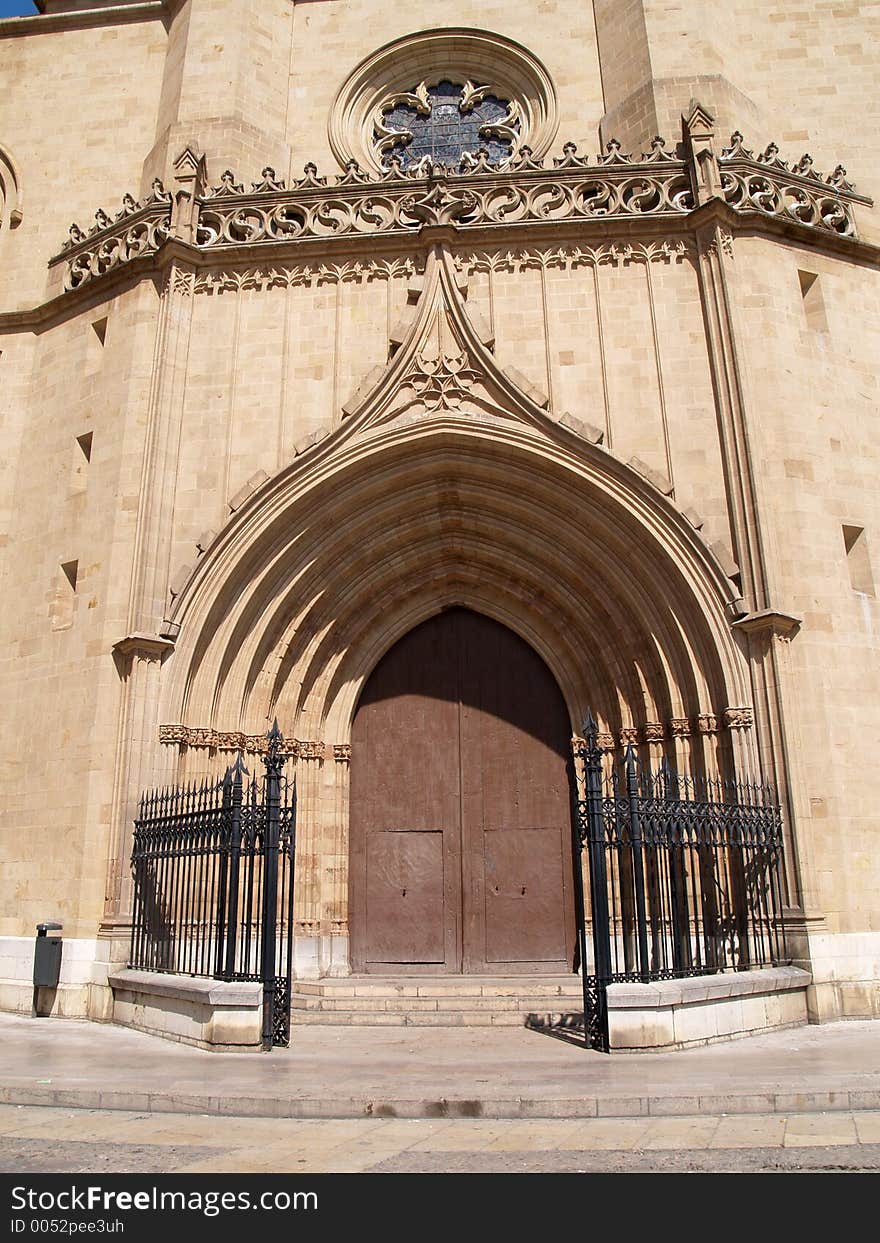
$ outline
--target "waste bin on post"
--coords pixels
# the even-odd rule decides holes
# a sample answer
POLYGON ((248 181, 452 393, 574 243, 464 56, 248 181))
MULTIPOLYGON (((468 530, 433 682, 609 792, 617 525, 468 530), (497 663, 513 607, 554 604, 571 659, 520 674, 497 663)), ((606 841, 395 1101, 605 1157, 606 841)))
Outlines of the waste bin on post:
POLYGON ((43 988, 56 989, 59 982, 62 952, 62 936, 49 936, 49 932, 61 932, 63 925, 56 922, 37 923, 35 946, 33 976, 33 985, 34 989, 32 1011, 32 1016, 36 1018, 37 1012, 38 990, 43 988))

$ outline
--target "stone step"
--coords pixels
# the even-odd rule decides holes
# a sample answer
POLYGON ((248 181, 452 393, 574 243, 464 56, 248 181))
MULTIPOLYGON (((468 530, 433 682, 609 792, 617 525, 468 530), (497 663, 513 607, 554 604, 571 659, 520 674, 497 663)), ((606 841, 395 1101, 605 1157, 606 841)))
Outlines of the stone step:
POLYGON ((523 1026, 532 1015, 542 1023, 549 1017, 581 1012, 583 1007, 580 979, 576 976, 532 976, 504 977, 446 976, 442 977, 354 977, 293 982, 291 1019, 294 1024, 327 1024, 381 1026, 523 1026))
POLYGON ((553 1011, 546 1009, 534 1011, 428 1011, 424 1012, 402 1011, 380 1011, 291 1010, 291 1025, 328 1025, 450 1027, 524 1027, 530 1017, 535 1017, 538 1026, 560 1026, 564 1016, 571 1014, 580 1015, 583 1003, 580 1008, 574 1007, 553 1011))
POLYGON ((307 1011, 349 1011, 358 1013, 408 1011, 415 1012, 445 1011, 493 1011, 498 1012, 542 1009, 558 1009, 580 999, 576 997, 532 997, 527 995, 514 997, 459 997, 445 996, 437 998, 421 997, 395 998, 351 998, 303 997, 293 994, 291 1000, 292 1009, 307 1011))
POLYGON ((506 978, 490 977, 481 978, 473 977, 423 977, 391 980, 384 978, 349 977, 341 979, 299 980, 293 982, 293 991, 300 996, 344 998, 406 998, 455 996, 460 997, 556 997, 581 995, 580 977, 543 977, 523 976, 506 978))

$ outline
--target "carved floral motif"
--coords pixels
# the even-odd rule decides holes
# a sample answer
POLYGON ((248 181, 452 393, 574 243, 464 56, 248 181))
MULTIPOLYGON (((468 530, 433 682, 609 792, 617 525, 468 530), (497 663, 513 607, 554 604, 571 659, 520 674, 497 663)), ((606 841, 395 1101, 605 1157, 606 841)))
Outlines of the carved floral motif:
POLYGON ((225 269, 183 274, 192 282, 188 290, 197 294, 219 294, 243 291, 343 283, 364 283, 373 280, 387 280, 412 277, 424 270, 424 261, 413 257, 378 260, 349 259, 335 263, 325 262, 280 264, 272 267, 253 267, 242 269, 225 269))
POLYGON ((611 242, 594 245, 561 245, 553 247, 511 247, 494 250, 462 251, 455 255, 455 263, 458 270, 468 274, 483 271, 509 271, 516 272, 532 269, 572 269, 580 267, 595 267, 601 264, 628 264, 634 262, 663 262, 680 261, 692 251, 684 240, 665 240, 645 243, 611 242))
MULTIPOLYGON (((159 726, 159 743, 181 745, 194 748, 210 748, 221 751, 245 751, 252 754, 263 754, 269 749, 266 734, 249 735, 239 731, 219 731, 211 728, 187 726, 172 724, 159 726)), ((294 756, 299 755, 301 746, 311 747, 324 744, 300 743, 295 740, 286 741, 282 735, 281 749, 294 756)))
POLYGON ((298 741, 296 744, 296 753, 299 758, 304 759, 324 759, 326 750, 324 742, 319 741, 298 741))

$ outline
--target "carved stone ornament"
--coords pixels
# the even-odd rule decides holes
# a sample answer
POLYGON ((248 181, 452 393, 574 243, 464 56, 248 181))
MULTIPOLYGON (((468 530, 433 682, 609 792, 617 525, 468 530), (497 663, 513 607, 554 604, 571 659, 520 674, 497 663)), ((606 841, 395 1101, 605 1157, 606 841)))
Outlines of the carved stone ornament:
POLYGON ((296 751, 298 758, 309 760, 324 760, 326 749, 324 743, 320 741, 298 741, 296 745, 296 751))
MULTIPOLYGON (((690 161, 669 156, 661 139, 655 139, 651 151, 634 160, 613 139, 594 160, 578 155, 575 143, 567 143, 550 169, 526 147, 500 168, 476 156, 455 173, 426 157, 409 169, 393 158, 381 173, 365 173, 353 159, 331 186, 312 164, 305 165, 304 176, 287 187, 268 166, 248 188, 228 169, 217 186, 193 198, 192 226, 196 248, 207 253, 242 246, 415 234, 425 226, 491 229, 649 217, 684 218, 698 206, 690 161)), ((716 159, 709 134, 699 147, 699 192, 724 201, 735 212, 772 216, 845 237, 856 237, 853 205, 872 201, 855 193, 841 166, 823 180, 805 156, 791 169, 778 158, 755 157, 742 146, 741 135, 716 159)), ((127 262, 156 252, 172 232, 172 197, 157 180, 151 194, 135 206, 129 194, 115 216, 100 210, 90 232, 71 225, 70 237, 52 263, 66 262, 64 288, 71 291, 127 262)), ((727 253, 732 243, 723 231, 720 245, 727 253)))
MULTIPOLYGON (((263 754, 269 749, 266 734, 249 735, 239 731, 220 731, 205 727, 189 727, 177 724, 168 724, 159 726, 159 739, 160 743, 197 748, 208 748, 220 751, 243 751, 253 754, 263 754)), ((299 744, 294 740, 287 742, 282 735, 281 750, 296 756, 299 744)))
POLYGON ((691 733, 691 725, 690 718, 671 718, 669 722, 669 730, 670 734, 673 738, 682 737, 689 737, 691 733))
POLYGON ((162 636, 137 632, 129 635, 118 641, 112 648, 115 655, 125 661, 140 661, 150 663, 161 663, 165 656, 174 649, 174 642, 162 636))
POLYGON ((464 354, 431 359, 417 354, 414 366, 405 381, 412 389, 416 397, 428 410, 457 409, 468 395, 474 383, 480 379, 480 372, 471 367, 469 358, 464 354))
POLYGON ((639 728, 630 726, 622 728, 619 735, 620 746, 625 747, 631 744, 636 746, 639 742, 639 728))
POLYGON ((719 728, 718 719, 715 714, 707 713, 698 714, 697 720, 698 732, 703 735, 713 734, 718 732, 719 728))
POLYGON ((352 755, 352 746, 349 742, 344 744, 334 744, 333 751, 335 761, 341 763, 350 763, 352 755))
POLYGON ((725 728, 730 729, 748 729, 752 727, 753 723, 753 718, 752 709, 748 707, 729 707, 724 710, 723 717, 723 723, 725 728))
POLYGON ((662 742, 665 736, 665 725, 661 722, 647 722, 644 727, 644 738, 647 743, 655 743, 662 742))
MULTIPOLYGON (((609 732, 600 732, 596 734, 596 743, 598 751, 607 753, 612 752, 615 748, 615 740, 613 735, 609 732)), ((581 758, 586 756, 586 741, 584 737, 576 735, 571 738, 572 753, 575 758, 581 758)))
POLYGON ((388 281, 399 277, 408 278, 417 275, 424 270, 424 261, 421 257, 408 256, 388 259, 344 259, 337 262, 307 262, 279 263, 273 266, 238 269, 224 268, 194 273, 186 273, 174 269, 183 280, 173 287, 179 292, 215 295, 253 290, 263 291, 276 288, 311 287, 339 283, 362 284, 374 280, 388 281))
POLYGON ((594 246, 573 244, 550 247, 506 247, 495 250, 462 250, 455 255, 456 268, 467 276, 476 272, 517 272, 529 270, 551 269, 568 270, 583 267, 594 268, 602 264, 615 265, 637 263, 680 261, 694 251, 685 241, 665 239, 661 241, 642 243, 614 242, 598 243, 594 246))

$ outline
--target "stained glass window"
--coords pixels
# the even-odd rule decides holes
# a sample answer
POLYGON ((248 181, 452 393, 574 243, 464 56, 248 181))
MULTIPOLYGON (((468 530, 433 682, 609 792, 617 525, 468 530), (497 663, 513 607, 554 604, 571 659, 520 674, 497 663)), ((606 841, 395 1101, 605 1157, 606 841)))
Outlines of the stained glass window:
POLYGON ((437 163, 458 167, 465 153, 475 154, 482 149, 487 150, 490 163, 496 164, 510 156, 519 130, 517 111, 510 103, 481 88, 472 88, 444 80, 428 88, 422 84, 392 106, 382 110, 381 141, 382 159, 386 168, 391 155, 398 156, 404 169, 416 164, 426 156, 437 163))

